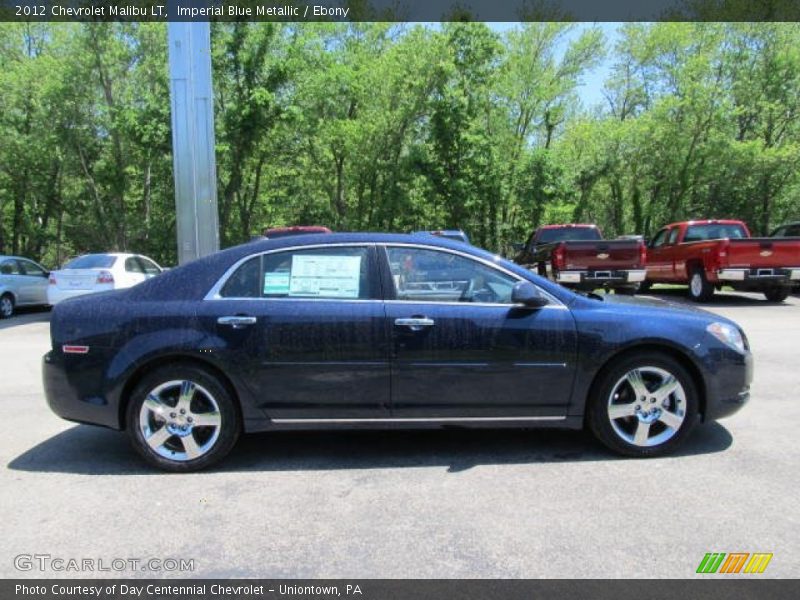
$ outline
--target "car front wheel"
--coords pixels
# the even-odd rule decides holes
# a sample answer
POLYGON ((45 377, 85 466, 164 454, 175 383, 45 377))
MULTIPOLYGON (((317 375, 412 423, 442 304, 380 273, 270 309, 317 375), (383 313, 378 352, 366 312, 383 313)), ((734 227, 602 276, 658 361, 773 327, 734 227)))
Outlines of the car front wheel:
POLYGON ((669 355, 657 353, 644 353, 617 361, 601 375, 592 391, 588 408, 588 423, 595 436, 607 447, 623 455, 635 457, 652 457, 667 454, 679 446, 696 423, 699 403, 697 390, 691 376, 681 364, 669 355))
POLYGON ((237 405, 225 385, 205 369, 191 365, 165 366, 146 375, 134 390, 127 408, 127 431, 134 447, 149 463, 167 471, 180 472, 196 471, 214 464, 230 452, 241 432, 241 426, 237 405))

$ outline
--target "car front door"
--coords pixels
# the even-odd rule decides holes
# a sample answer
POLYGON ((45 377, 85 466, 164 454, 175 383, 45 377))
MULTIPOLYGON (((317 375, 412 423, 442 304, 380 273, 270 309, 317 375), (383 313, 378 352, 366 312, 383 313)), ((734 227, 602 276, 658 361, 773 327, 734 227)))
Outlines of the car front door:
POLYGON ((203 327, 218 344, 217 357, 245 383, 261 409, 274 421, 382 418, 389 416, 389 334, 386 328, 374 247, 369 245, 348 245, 291 249, 254 256, 245 261, 200 305, 199 316, 203 327))
POLYGON ((511 303, 512 288, 521 278, 490 263, 456 251, 411 245, 389 245, 381 255, 385 289, 389 290, 386 303, 387 322, 392 332, 392 415, 397 418, 441 419, 524 418, 560 418, 566 414, 574 375, 577 349, 575 323, 569 310, 552 296, 549 305, 535 309, 519 307, 511 303))
POLYGON ((40 266, 32 261, 21 259, 17 261, 19 262, 21 275, 20 279, 24 281, 22 285, 26 298, 25 303, 41 305, 47 303, 48 273, 40 266))

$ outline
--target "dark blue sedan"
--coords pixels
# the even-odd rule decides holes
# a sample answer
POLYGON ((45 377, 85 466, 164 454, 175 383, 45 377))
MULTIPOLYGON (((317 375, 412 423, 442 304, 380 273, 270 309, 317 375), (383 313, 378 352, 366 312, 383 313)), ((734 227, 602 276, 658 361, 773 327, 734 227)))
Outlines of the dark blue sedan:
POLYGON ((251 242, 184 265, 130 289, 64 301, 54 309, 51 322, 52 350, 44 357, 43 374, 48 404, 61 418, 127 431, 136 449, 152 464, 174 472, 204 468, 228 454, 242 432, 333 427, 588 427, 608 448, 628 456, 659 456, 678 448, 698 420, 712 420, 732 414, 748 400, 753 363, 744 333, 734 322, 705 312, 680 308, 658 301, 578 295, 484 251, 441 238, 382 234, 327 234, 251 242))

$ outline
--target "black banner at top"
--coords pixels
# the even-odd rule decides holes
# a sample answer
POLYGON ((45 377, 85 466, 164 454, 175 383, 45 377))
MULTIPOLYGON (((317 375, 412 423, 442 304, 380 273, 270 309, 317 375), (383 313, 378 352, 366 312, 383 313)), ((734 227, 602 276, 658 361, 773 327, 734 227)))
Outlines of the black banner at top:
POLYGON ((371 21, 420 22, 466 21, 503 22, 536 21, 588 21, 592 22, 685 21, 800 21, 800 0, 283 0, 0 0, 0 21, 34 22, 39 21, 81 22, 92 21, 229 21, 348 22, 371 21))

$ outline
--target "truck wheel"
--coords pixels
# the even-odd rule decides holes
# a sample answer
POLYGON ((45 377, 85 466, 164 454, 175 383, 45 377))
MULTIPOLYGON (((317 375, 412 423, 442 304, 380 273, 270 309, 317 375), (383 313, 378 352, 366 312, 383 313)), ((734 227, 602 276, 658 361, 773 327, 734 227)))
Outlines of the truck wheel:
POLYGON ((638 288, 638 292, 641 293, 646 293, 650 291, 652 284, 651 282, 645 280, 640 283, 638 288))
POLYGON ((764 295, 769 302, 783 302, 788 296, 791 291, 789 287, 778 286, 769 288, 764 291, 764 295))
POLYGON ((714 293, 714 286, 709 283, 702 268, 697 267, 692 271, 689 283, 689 294, 692 299, 698 302, 706 302, 710 300, 714 293))

